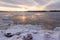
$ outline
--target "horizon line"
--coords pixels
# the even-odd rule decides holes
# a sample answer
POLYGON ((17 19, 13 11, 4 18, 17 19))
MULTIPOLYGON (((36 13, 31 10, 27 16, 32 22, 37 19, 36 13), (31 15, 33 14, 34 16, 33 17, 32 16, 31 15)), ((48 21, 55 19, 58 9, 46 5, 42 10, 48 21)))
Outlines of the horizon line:
POLYGON ((1 12, 60 12, 60 10, 31 10, 29 11, 0 11, 1 12))

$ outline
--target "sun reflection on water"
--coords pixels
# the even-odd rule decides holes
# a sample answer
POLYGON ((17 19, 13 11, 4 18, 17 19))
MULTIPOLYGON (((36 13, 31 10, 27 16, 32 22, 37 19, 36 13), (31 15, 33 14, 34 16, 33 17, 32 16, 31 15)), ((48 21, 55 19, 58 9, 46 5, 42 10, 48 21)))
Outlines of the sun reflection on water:
POLYGON ((26 16, 20 16, 21 21, 24 22, 26 21, 26 16))

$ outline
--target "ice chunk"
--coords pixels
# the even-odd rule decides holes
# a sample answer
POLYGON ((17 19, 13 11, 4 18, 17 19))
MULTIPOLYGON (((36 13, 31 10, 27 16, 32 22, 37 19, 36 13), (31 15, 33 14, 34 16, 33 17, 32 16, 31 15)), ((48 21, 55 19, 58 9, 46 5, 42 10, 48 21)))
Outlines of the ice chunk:
POLYGON ((57 27, 53 30, 57 31, 60 31, 60 27, 57 27))

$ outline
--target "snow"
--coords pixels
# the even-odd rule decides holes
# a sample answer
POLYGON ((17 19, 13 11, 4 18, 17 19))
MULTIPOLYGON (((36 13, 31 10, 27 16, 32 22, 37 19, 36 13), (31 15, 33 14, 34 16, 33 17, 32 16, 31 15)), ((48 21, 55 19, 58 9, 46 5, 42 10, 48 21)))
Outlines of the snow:
POLYGON ((23 36, 24 37, 25 37, 29 36, 26 34, 31 34, 33 38, 32 40, 60 40, 60 31, 57 31, 53 30, 55 31, 49 30, 42 30, 44 29, 37 30, 38 28, 33 25, 14 25, 16 26, 12 26, 6 30, 0 30, 0 40, 24 40, 23 36), (3 35, 8 33, 10 33, 15 36, 9 37, 7 37, 3 35), (21 32, 20 33, 22 34, 17 35, 17 33, 21 32))

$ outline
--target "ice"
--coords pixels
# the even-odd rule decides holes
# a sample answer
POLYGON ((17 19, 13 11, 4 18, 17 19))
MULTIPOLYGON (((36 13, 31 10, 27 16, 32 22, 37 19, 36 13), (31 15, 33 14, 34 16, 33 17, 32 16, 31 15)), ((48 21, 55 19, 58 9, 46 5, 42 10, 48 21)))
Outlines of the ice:
POLYGON ((53 30, 57 31, 60 31, 60 27, 57 27, 53 30))
POLYGON ((28 36, 28 34, 31 34, 33 39, 32 40, 60 40, 60 31, 55 31, 55 30, 53 31, 52 30, 43 30, 43 29, 37 30, 38 28, 34 26, 34 27, 30 27, 34 25, 16 25, 16 26, 13 26, 9 28, 7 30, 0 30, 0 40, 26 40, 24 39, 24 36, 25 38, 29 38, 27 37, 28 36), (4 34, 11 33, 13 35, 12 37, 7 37, 4 34), (20 32, 20 34, 18 35, 17 34, 20 32), (34 28, 35 27, 35 28, 34 28), (37 29, 36 28, 37 28, 37 29), (30 29, 31 29, 31 30, 30 29))

